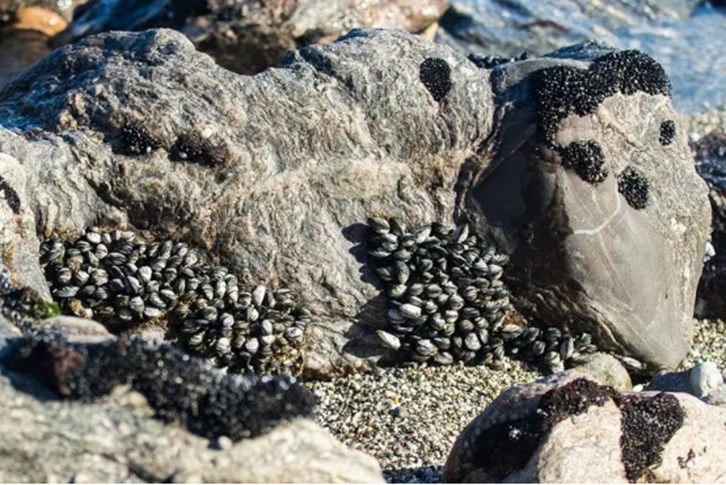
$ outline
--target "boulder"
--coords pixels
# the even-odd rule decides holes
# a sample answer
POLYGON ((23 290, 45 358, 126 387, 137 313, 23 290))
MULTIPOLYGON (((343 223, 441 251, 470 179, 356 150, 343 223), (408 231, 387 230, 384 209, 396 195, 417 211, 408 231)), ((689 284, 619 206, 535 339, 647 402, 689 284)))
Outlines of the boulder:
POLYGON ((276 427, 268 433, 255 438, 233 443, 225 437, 210 440, 190 433, 178 425, 166 424, 153 418, 154 412, 141 394, 126 387, 118 387, 112 395, 94 403, 58 401, 56 396, 31 379, 3 369, 0 379, 0 395, 5 406, 0 421, 0 482, 64 482, 68 483, 105 482, 125 483, 174 481, 178 482, 217 483, 354 482, 383 483, 383 478, 377 460, 363 453, 347 449, 326 430, 308 419, 297 419, 276 427))
POLYGON ((186 34, 198 49, 209 54, 223 67, 243 74, 254 74, 270 66, 278 65, 286 51, 312 44, 330 42, 352 28, 380 28, 401 29, 416 33, 422 32, 439 18, 448 6, 448 0, 429 0, 413 3, 401 0, 377 0, 363 3, 349 0, 338 0, 322 2, 311 0, 279 0, 263 2, 232 2, 195 0, 182 2, 167 0, 154 2, 136 1, 97 0, 89 2, 78 9, 73 22, 65 32, 55 39, 56 44, 73 43, 88 35, 114 30, 140 31, 151 28, 174 28, 186 34))
POLYGON ((659 483, 695 483, 721 480, 726 470, 722 457, 726 429, 713 423, 724 423, 726 409, 706 404, 687 394, 660 392, 622 393, 570 371, 532 383, 515 387, 505 392, 469 425, 457 439, 445 465, 444 478, 446 482, 597 483, 621 483, 645 481, 659 483))
POLYGON ((635 357, 651 368, 675 368, 685 357, 691 341, 694 296, 702 268, 710 218, 706 185, 693 169, 686 139, 676 122, 669 97, 671 86, 660 65, 637 51, 613 51, 600 44, 589 43, 555 52, 545 57, 500 65, 491 74, 497 104, 492 145, 498 148, 490 165, 471 184, 469 203, 471 214, 481 215, 480 231, 490 233, 512 256, 508 275, 517 308, 530 318, 557 321, 571 328, 583 328, 597 336, 601 345, 635 357))
POLYGON ((397 217, 410 227, 470 221, 479 234, 495 237, 513 257, 513 282, 534 290, 521 292, 522 309, 537 303, 533 316, 574 327, 576 318, 604 347, 628 354, 656 368, 675 366, 683 357, 690 340, 693 295, 700 270, 709 217, 705 186, 696 175, 684 141, 679 134, 659 142, 674 118, 662 69, 647 57, 588 44, 547 57, 482 69, 451 49, 402 32, 358 29, 329 45, 307 47, 287 55, 282 66, 248 78, 221 68, 178 32, 163 29, 136 33, 105 33, 55 51, 0 90, 0 173, 6 202, 0 208, 4 230, 0 253, 15 282, 48 294, 38 259, 38 238, 77 239, 88 226, 132 228, 149 240, 181 239, 231 270, 249 290, 260 284, 292 289, 300 305, 312 313, 305 369, 309 375, 328 376, 373 366, 384 352, 369 325, 384 321, 388 306, 365 252, 368 217, 397 217), (548 89, 548 69, 574 76, 603 75, 595 111, 561 120, 557 117, 573 93, 548 89), (576 160, 592 158, 610 174, 599 185, 581 180, 576 160), (630 166, 636 175, 625 177, 626 196, 617 190, 616 180, 630 166), (581 147, 564 158, 565 146, 581 147), (536 176, 522 178, 525 168, 536 176))

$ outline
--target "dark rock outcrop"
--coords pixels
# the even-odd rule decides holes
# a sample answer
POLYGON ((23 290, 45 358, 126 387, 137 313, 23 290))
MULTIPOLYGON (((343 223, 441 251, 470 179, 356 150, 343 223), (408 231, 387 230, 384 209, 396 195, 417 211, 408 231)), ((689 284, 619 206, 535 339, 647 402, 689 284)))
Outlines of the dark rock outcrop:
MULTIPOLYGON (((356 30, 328 46, 311 46, 285 56, 283 67, 245 78, 219 67, 177 31, 158 30, 95 36, 56 51, 0 90, 0 173, 13 195, 0 209, 3 260, 13 271, 14 281, 47 293, 38 261, 37 237, 77 238, 86 226, 133 227, 153 239, 181 239, 201 249, 240 276, 240 285, 268 284, 289 287, 312 313, 306 371, 325 376, 371 365, 383 350, 370 346, 371 331, 360 324, 386 320, 377 282, 364 254, 365 222, 370 216, 399 217, 411 227, 471 219, 482 234, 494 235, 513 256, 517 281, 535 290, 520 293, 522 302, 545 302, 533 314, 544 319, 571 312, 565 324, 587 328, 606 347, 630 354, 655 368, 675 366, 684 356, 690 339, 692 300, 700 270, 708 223, 705 188, 696 175, 682 136, 665 146, 659 142, 661 122, 674 119, 663 72, 649 57, 588 44, 549 56, 484 70, 449 48, 401 32, 356 30), (592 140, 601 147, 592 173, 609 172, 603 182, 583 182, 577 170, 560 165, 559 147, 592 140), (554 71, 575 77, 586 89, 597 88, 597 103, 585 109, 547 83, 554 71), (616 180, 629 165, 648 180, 648 194, 636 183, 631 194, 647 202, 644 209, 632 205, 616 180), (525 201, 520 194, 533 187, 525 201)), ((569 167, 586 163, 597 150, 588 143, 585 150, 575 151, 569 167)))
POLYGON ((699 283, 695 313, 698 318, 722 318, 726 316, 726 167, 726 133, 722 130, 716 130, 702 137, 694 146, 697 171, 709 185, 709 198, 712 210, 712 225, 711 242, 715 253, 704 265, 703 274, 699 283))

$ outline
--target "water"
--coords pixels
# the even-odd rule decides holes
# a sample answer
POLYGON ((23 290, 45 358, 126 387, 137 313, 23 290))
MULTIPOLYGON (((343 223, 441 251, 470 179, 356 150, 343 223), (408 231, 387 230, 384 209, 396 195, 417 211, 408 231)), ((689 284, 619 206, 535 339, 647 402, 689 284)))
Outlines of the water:
POLYGON ((540 55, 564 46, 596 38, 623 49, 639 49, 649 54, 662 64, 672 80, 676 110, 683 113, 700 112, 708 108, 726 105, 726 9, 717 9, 707 6, 696 6, 696 1, 676 0, 451 0, 452 8, 441 21, 442 30, 437 40, 474 53, 512 57, 523 51, 540 55))

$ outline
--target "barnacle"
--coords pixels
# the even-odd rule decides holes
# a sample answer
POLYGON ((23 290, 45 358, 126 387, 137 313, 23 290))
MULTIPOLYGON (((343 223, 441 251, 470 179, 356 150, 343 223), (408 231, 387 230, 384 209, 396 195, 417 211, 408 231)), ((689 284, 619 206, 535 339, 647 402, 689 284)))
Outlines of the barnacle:
POLYGON ((630 206, 636 209, 643 209, 648 206, 650 199, 650 185, 648 179, 638 170, 631 166, 627 166, 618 177, 618 190, 624 197, 630 206))
POLYGON ((562 160, 563 167, 574 170, 582 180, 592 183, 599 183, 605 180, 608 176, 608 172, 604 165, 604 156, 601 148, 599 144, 592 139, 587 141, 579 141, 571 143, 561 150, 562 160))
POLYGON ((452 87, 451 76, 451 68, 446 60, 439 58, 427 58, 421 64, 419 70, 419 76, 421 81, 431 94, 434 99, 438 102, 442 101, 450 91, 452 87))

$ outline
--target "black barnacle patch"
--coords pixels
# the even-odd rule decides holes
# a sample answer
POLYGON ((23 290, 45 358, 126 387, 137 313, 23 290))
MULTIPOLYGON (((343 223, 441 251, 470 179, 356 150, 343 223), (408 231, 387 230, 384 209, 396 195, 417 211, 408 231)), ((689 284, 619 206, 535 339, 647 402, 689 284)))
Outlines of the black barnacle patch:
POLYGON ((610 387, 599 385, 586 379, 576 379, 567 384, 549 391, 543 395, 536 410, 521 418, 497 423, 485 429, 472 440, 464 444, 467 453, 471 458, 472 462, 460 470, 461 475, 454 476, 452 481, 460 481, 473 468, 483 469, 490 476, 496 480, 501 480, 524 467, 554 426, 570 416, 583 414, 593 405, 602 406, 611 398, 614 392, 610 387))
POLYGON ((210 439, 225 435, 235 441, 260 435, 285 420, 312 415, 314 403, 312 393, 291 378, 223 375, 204 364, 202 360, 192 357, 169 345, 152 347, 142 341, 121 339, 99 343, 69 343, 61 334, 49 332, 35 334, 14 340, 2 357, 2 364, 21 373, 30 374, 54 390, 62 397, 89 402, 108 394, 116 385, 130 383, 133 389, 143 394, 155 412, 155 417, 166 422, 177 422, 186 426, 191 432, 210 439))
POLYGON ((674 120, 666 120, 661 123, 660 128, 660 133, 659 140, 660 144, 666 146, 671 144, 674 140, 676 136, 676 125, 674 120))
POLYGON ((4 178, 0 176, 0 190, 3 194, 5 199, 13 213, 19 214, 21 208, 21 204, 19 196, 15 190, 10 186, 4 178))
POLYGON ((608 175, 608 171, 604 166, 604 157, 600 144, 593 140, 572 142, 560 151, 562 158, 562 165, 566 168, 574 170, 580 178, 584 181, 596 184, 605 180, 608 175))
POLYGON ((622 413, 620 446, 627 479, 633 482, 638 481, 651 466, 660 464, 663 448, 683 425, 686 413, 673 395, 662 393, 652 397, 642 397, 634 394, 624 395, 609 387, 581 378, 555 388, 543 394, 536 409, 521 418, 499 422, 475 433, 467 432, 466 436, 472 437, 463 443, 463 453, 467 458, 466 462, 460 463, 450 481, 461 481, 472 469, 480 469, 496 480, 502 480, 525 467, 542 442, 556 425, 570 416, 583 414, 593 405, 602 406, 611 399, 622 413))
POLYGON ((661 464, 663 448, 683 425, 686 415, 677 398, 669 394, 661 393, 649 398, 634 395, 614 399, 622 413, 622 429, 621 442, 622 458, 628 480, 634 483, 639 480, 649 467, 661 464))
POLYGON ((114 151, 123 155, 134 156, 145 155, 150 153, 161 146, 160 142, 150 134, 147 130, 137 123, 130 122, 123 125, 119 131, 119 141, 114 151))
POLYGON ((613 85, 617 90, 626 95, 630 95, 640 91, 652 95, 671 96, 671 85, 667 75, 661 65, 651 57, 637 50, 625 50, 610 53, 595 60, 589 68, 597 83, 603 83, 613 85))
POLYGON ((618 92, 628 95, 641 91, 652 95, 661 94, 670 96, 671 90, 670 82, 662 67, 653 59, 639 51, 630 50, 611 53, 597 59, 586 69, 567 66, 556 66, 540 70, 533 74, 532 85, 539 114, 539 128, 546 141, 553 145, 561 121, 571 114, 583 116, 594 112, 604 99, 618 92))
POLYGON ((452 87, 451 76, 451 69, 449 65, 444 59, 438 58, 427 58, 421 63, 419 71, 419 77, 421 81, 431 94, 434 99, 438 102, 442 101, 450 91, 452 87))
POLYGON ((185 161, 209 167, 217 167, 225 165, 229 157, 229 153, 226 147, 222 144, 196 134, 185 134, 178 137, 177 140, 170 150, 170 158, 175 161, 185 161))
POLYGON ((622 171, 617 180, 619 192, 623 195, 630 206, 638 210, 646 208, 650 201, 650 185, 648 179, 639 171, 632 166, 628 166, 622 171))

